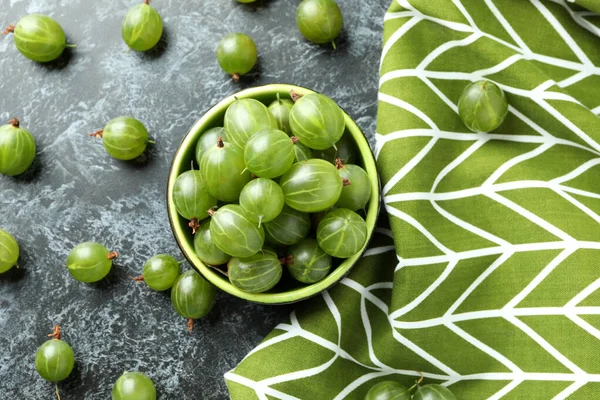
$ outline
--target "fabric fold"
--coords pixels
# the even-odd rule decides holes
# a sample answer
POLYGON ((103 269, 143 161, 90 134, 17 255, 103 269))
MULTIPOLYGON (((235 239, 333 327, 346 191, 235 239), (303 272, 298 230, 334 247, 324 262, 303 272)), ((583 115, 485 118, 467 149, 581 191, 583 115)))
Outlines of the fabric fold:
POLYGON ((376 153, 386 211, 369 249, 347 278, 328 292, 302 304, 225 377, 232 399, 363 399, 370 387, 383 380, 394 380, 410 386, 422 371, 426 382, 447 385, 461 399, 600 399, 600 188, 600 18, 592 12, 600 8, 597 1, 456 0, 452 1, 396 0, 385 16, 380 78, 376 153), (510 105, 506 121, 492 133, 469 132, 457 115, 457 102, 465 86, 480 79, 492 80, 504 90, 510 105))

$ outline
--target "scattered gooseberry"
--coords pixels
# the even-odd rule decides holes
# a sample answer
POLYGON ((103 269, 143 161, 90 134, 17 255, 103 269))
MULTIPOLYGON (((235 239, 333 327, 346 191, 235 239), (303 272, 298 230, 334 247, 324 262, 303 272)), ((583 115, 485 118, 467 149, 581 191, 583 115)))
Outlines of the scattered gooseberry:
POLYGON ((264 104, 254 99, 240 99, 235 101, 226 109, 224 120, 224 125, 227 135, 227 139, 235 146, 243 150, 248 139, 256 133, 262 130, 271 128, 276 129, 278 125, 275 118, 264 104))
POLYGON ((102 279, 108 274, 111 269, 113 261, 111 261, 119 255, 115 252, 111 252, 102 245, 94 242, 84 242, 74 247, 71 251, 67 259, 67 267, 71 275, 78 281, 89 283, 96 282, 102 279))
POLYGON ((20 127, 19 119, 9 120, 9 124, 0 126, 0 174, 10 176, 20 175, 28 169, 34 160, 36 153, 36 145, 33 136, 26 130, 20 127))
POLYGON ((237 200, 245 184, 251 180, 251 173, 246 169, 243 152, 240 148, 234 146, 230 143, 225 142, 219 137, 215 145, 208 149, 202 157, 200 164, 200 172, 208 193, 219 200, 226 202, 232 202, 237 200))
POLYGON ((19 257, 19 247, 17 242, 11 234, 4 230, 0 228, 0 273, 3 273, 9 270, 16 265, 19 257))
POLYGON ((373 386, 368 392, 364 400, 410 400, 411 398, 410 390, 404 386, 394 381, 383 381, 373 386))
POLYGON ((279 185, 270 179, 262 178, 258 178, 251 181, 245 186, 240 195, 239 204, 243 211, 246 218, 251 221, 257 223, 260 228, 262 223, 270 221, 277 217, 282 210, 284 205, 284 197, 283 192, 279 185))
POLYGON ((191 331, 193 327, 193 320, 199 318, 204 317, 214 307, 216 296, 216 288, 208 282, 194 270, 188 270, 178 277, 171 290, 171 301, 174 308, 181 316, 188 319, 188 329, 191 331))
POLYGON ((217 199, 210 194, 200 172, 196 170, 189 170, 179 175, 175 181, 173 191, 173 202, 178 213, 184 218, 190 221, 189 225, 195 233, 200 221, 208 217, 208 209, 217 205, 217 199))
POLYGON ((291 166, 294 162, 295 155, 294 146, 291 139, 284 132, 277 129, 266 129, 258 132, 249 138, 245 146, 244 155, 244 159, 247 169, 258 177, 267 178, 275 178, 284 174, 291 166))
POLYGON ((253 255, 262 249, 264 242, 264 233, 263 226, 259 227, 254 223, 247 219, 240 205, 230 204, 222 207, 215 211, 211 210, 209 213, 212 217, 210 228, 210 233, 215 245, 224 252, 234 257, 248 257, 253 255))
POLYGON ((464 90, 458 102, 458 112, 461 119, 468 129, 477 132, 489 132, 500 126, 506 117, 508 110, 508 102, 502 89, 490 81, 482 80, 470 84, 464 90))
POLYGON ((336 204, 337 207, 349 209, 353 211, 357 211, 364 208, 370 199, 371 193, 371 184, 368 175, 365 170, 358 166, 353 164, 344 164, 339 157, 336 161, 336 166, 343 182, 343 186, 341 194, 336 204))
POLYGON ((343 135, 345 128, 345 120, 343 111, 340 108, 332 99, 324 95, 315 93, 302 96, 298 99, 294 105, 290 113, 290 124, 293 134, 304 144, 312 149, 319 150, 323 150, 333 146, 343 135))
POLYGON ((157 11, 149 5, 150 0, 144 0, 142 4, 132 6, 128 11, 122 23, 122 37, 129 48, 141 52, 149 50, 155 46, 159 41, 163 32, 163 23, 161 17, 157 11))
POLYGON ((366 241, 367 231, 366 224, 363 218, 356 213, 350 210, 342 208, 338 208, 328 212, 323 218, 319 224, 317 230, 317 240, 321 248, 328 254, 334 257, 343 258, 347 258, 352 256, 359 252, 363 247, 366 241))
POLYGON ((257 60, 257 51, 255 43, 249 36, 242 33, 232 33, 225 36, 219 43, 217 51, 217 59, 220 66, 224 71, 231 75, 235 82, 239 81, 241 75, 248 73, 254 66, 257 60))
POLYGON ((180 274, 180 263, 173 257, 167 254, 158 254, 148 259, 145 264, 143 269, 143 273, 141 277, 150 288, 157 291, 163 291, 171 288, 177 278, 180 274))
POLYGON ((276 253, 270 249, 266 248, 251 257, 240 258, 234 257, 228 263, 228 276, 231 284, 243 291, 250 293, 262 293, 274 287, 279 281, 282 275, 282 267, 279 259, 276 253))
POLYGON ((156 389, 151 379, 142 373, 138 372, 124 372, 117 380, 114 385, 112 391, 112 400, 156 400, 156 389))
POLYGON ((335 49, 336 47, 334 39, 338 37, 343 27, 343 17, 339 8, 336 2, 332 0, 304 0, 297 9, 296 20, 297 25, 302 35, 310 41, 318 44, 331 43, 335 49))
POLYGON ((134 118, 126 116, 120 116, 108 122, 104 129, 97 131, 89 135, 95 137, 102 138, 104 146, 107 152, 113 157, 120 160, 131 160, 136 158, 144 152, 148 144, 155 144, 148 139, 148 131, 141 122, 134 118))
POLYGON ((194 249, 201 261, 209 265, 215 266, 225 264, 230 260, 231 256, 222 251, 215 245, 210 232, 211 219, 208 219, 201 224, 194 237, 194 249))

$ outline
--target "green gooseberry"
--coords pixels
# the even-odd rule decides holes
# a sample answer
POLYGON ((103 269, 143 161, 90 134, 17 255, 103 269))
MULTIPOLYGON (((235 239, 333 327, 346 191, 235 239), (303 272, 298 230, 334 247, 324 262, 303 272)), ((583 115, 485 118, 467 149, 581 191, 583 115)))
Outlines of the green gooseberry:
POLYGON ((257 60, 257 49, 253 40, 248 36, 242 33, 231 33, 222 38, 217 49, 217 60, 220 66, 226 73, 230 74, 235 82, 239 81, 241 75, 248 73, 254 66, 257 60))
POLYGON ((322 211, 327 209, 335 204, 339 199, 342 189, 343 183, 336 168, 331 164, 323 160, 317 159, 312 159, 296 163, 281 177, 280 184, 285 196, 285 201, 287 205, 300 211, 311 213, 322 211))
POLYGON ((262 178, 258 178, 251 181, 245 186, 240 195, 239 204, 243 211, 246 218, 252 222, 258 223, 259 228, 262 223, 271 221, 279 215, 283 208, 284 204, 284 197, 283 192, 279 185, 270 179, 262 178))
POLYGON ((356 213, 347 209, 339 208, 328 212, 323 218, 319 224, 317 230, 317 240, 320 247, 328 254, 334 257, 341 258, 348 258, 358 253, 365 245, 367 233, 366 223, 363 218, 356 213))
POLYGON ((283 209, 276 218, 271 221, 264 224, 265 237, 267 242, 274 246, 283 247, 292 245, 297 243, 309 235, 311 223, 309 214, 298 211, 284 204, 283 209))
POLYGON ((410 400, 411 398, 410 390, 404 386, 394 381, 383 381, 373 386, 368 392, 364 400, 410 400))
POLYGON ((34 160, 36 153, 36 146, 34 138, 27 130, 20 128, 19 120, 15 118, 5 125, 0 126, 0 174, 10 176, 20 175, 28 169, 34 160))
POLYGON ((210 195, 224 202, 233 202, 237 200, 243 187, 251 180, 251 173, 246 169, 243 152, 240 148, 234 146, 230 143, 224 142, 220 137, 216 144, 209 148, 202 157, 200 164, 200 170, 206 189, 210 195))
POLYGON ((437 384, 427 384, 422 386, 418 386, 416 390, 413 395, 413 400, 457 400, 457 398, 449 389, 444 386, 437 384))
POLYGON ((12 24, 2 33, 7 34, 13 31, 15 44, 18 50, 26 57, 37 62, 47 62, 52 61, 59 57, 67 47, 75 47, 75 45, 67 44, 65 34, 60 24, 50 17, 42 14, 30 14, 20 19, 15 28, 12 24))
POLYGON ((188 319, 188 327, 191 332, 193 326, 193 319, 201 318, 208 314, 215 304, 216 296, 216 288, 194 270, 188 270, 178 277, 171 290, 171 301, 174 309, 183 317, 188 319))
POLYGON ((458 112, 461 119, 465 126, 471 130, 477 132, 489 132, 500 126, 506 117, 508 110, 508 102, 502 89, 490 81, 482 80, 470 84, 465 88, 458 102, 458 112))
POLYGON ((54 333, 48 336, 53 336, 53 339, 48 340, 41 345, 36 352, 35 361, 36 369, 40 376, 44 379, 51 382, 58 382, 64 380, 69 376, 73 369, 75 361, 73 351, 70 345, 60 339, 60 327, 55 326, 54 333))
POLYGON ((6 272, 16 265, 19 257, 19 247, 17 242, 11 234, 4 230, 0 228, 0 273, 6 272))
POLYGON ((112 391, 112 400, 156 400, 156 389, 151 379, 144 374, 139 372, 124 372, 117 380, 114 385, 112 391))
POLYGON ((369 201, 371 194, 371 184, 368 175, 364 169, 354 164, 344 164, 340 158, 336 162, 336 166, 343 182, 343 186, 341 194, 336 204, 336 207, 349 209, 353 211, 357 211, 364 208, 369 201))
POLYGON ((171 288, 177 278, 180 274, 180 263, 172 256, 165 254, 158 254, 148 259, 144 265, 142 277, 146 284, 152 289, 158 291, 163 291, 171 288))
POLYGON ((223 127, 215 127, 208 130, 202 134, 196 145, 196 151, 195 149, 196 159, 197 163, 199 164, 201 160, 204 153, 210 148, 214 146, 217 142, 219 137, 221 137, 223 141, 227 141, 227 138, 225 130, 223 127))
POLYGON ((277 129, 265 129, 254 134, 246 143, 244 153, 244 159, 247 169, 258 177, 267 178, 275 178, 284 174, 292 165, 295 157, 294 146, 291 139, 284 132, 277 129))
POLYGON ((313 158, 313 154, 312 150, 303 144, 299 142, 299 140, 294 136, 291 137, 294 147, 294 152, 295 156, 294 158, 295 162, 304 161, 313 158))
POLYGON ((83 242, 73 248, 67 258, 67 267, 72 277, 81 282, 91 283, 96 282, 102 279, 108 274, 112 267, 113 259, 119 255, 115 252, 111 252, 99 243, 91 242, 83 242))
POLYGON ((328 275, 332 265, 332 260, 331 256, 325 253, 319 246, 316 240, 312 238, 307 238, 289 248, 286 263, 288 270, 293 278, 303 283, 311 284, 319 281, 328 275))
POLYGON ((359 153, 354 140, 351 134, 345 133, 335 145, 335 147, 331 147, 324 150, 320 150, 314 151, 314 157, 322 159, 334 164, 339 157, 345 164, 359 164, 359 153))
POLYGON ((200 260, 206 264, 216 266, 227 263, 232 257, 220 250, 215 244, 210 233, 211 218, 201 224, 194 237, 194 249, 200 260))
POLYGON ((102 138, 104 146, 107 152, 113 157, 120 160, 131 160, 136 158, 144 152, 148 144, 154 144, 155 142, 148 139, 148 131, 141 122, 134 118, 126 116, 120 116, 108 122, 104 129, 95 132, 89 135, 102 138))
POLYGON ((243 291, 250 293, 262 293, 274 287, 280 281, 282 274, 282 267, 279 258, 275 252, 266 248, 252 256, 243 258, 234 257, 228 263, 228 276, 231 284, 243 291))
POLYGON ((240 99, 235 101, 227 108, 224 119, 224 126, 227 133, 227 137, 229 142, 243 150, 249 138, 256 133, 264 129, 277 128, 277 121, 264 104, 254 99, 240 99))
POLYGON ((297 25, 302 35, 308 40, 317 44, 330 43, 336 48, 334 39, 338 37, 343 27, 343 17, 339 8, 336 2, 332 0, 304 0, 297 9, 296 20, 297 25))
POLYGON ((230 204, 222 207, 215 211, 211 210, 209 213, 212 217, 210 228, 210 233, 215 245, 224 252, 234 257, 249 257, 261 250, 264 244, 264 231, 263 226, 259 227, 245 217, 243 210, 239 205, 230 204))
POLYGON ((289 135, 293 134, 292 133, 289 120, 291 110, 294 105, 294 101, 290 99, 281 99, 279 93, 277 95, 277 100, 273 101, 268 107, 268 109, 274 117, 277 122, 278 129, 284 132, 289 135))
POLYGON ((196 170, 189 170, 179 175, 175 181, 173 191, 173 202, 178 213, 184 218, 190 221, 189 225, 195 233, 200 221, 208 217, 208 210, 217 205, 217 199, 210 194, 200 172, 196 170))
POLYGON ((155 46, 159 41, 163 32, 163 23, 161 17, 157 11, 149 5, 150 0, 144 0, 143 3, 130 7, 122 24, 122 37, 129 48, 141 52, 149 50, 155 46))
POLYGON ((343 135, 345 128, 345 121, 344 114, 340 107, 330 98, 322 94, 312 93, 299 98, 294 105, 290 113, 290 124, 293 134, 304 144, 312 149, 319 150, 323 150, 333 146, 343 135))

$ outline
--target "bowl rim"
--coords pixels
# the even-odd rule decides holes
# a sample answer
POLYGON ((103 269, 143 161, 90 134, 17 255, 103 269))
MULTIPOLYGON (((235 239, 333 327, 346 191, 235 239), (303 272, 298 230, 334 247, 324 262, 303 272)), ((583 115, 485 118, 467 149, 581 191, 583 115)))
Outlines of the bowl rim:
POLYGON ((318 92, 304 87, 290 84, 268 84, 260 86, 244 89, 226 97, 209 108, 192 126, 184 136, 173 157, 169 171, 166 194, 167 202, 167 210, 172 233, 179 247, 189 264, 206 279, 220 289, 232 295, 254 303, 275 305, 295 303, 317 295, 329 289, 346 277, 362 256, 371 242, 381 208, 381 184, 375 160, 375 155, 361 129, 343 109, 346 128, 355 141, 364 162, 364 167, 368 174, 372 189, 365 220, 367 224, 367 239, 362 249, 355 255, 346 259, 326 277, 318 282, 285 292, 275 293, 247 293, 235 287, 214 268, 207 265, 198 258, 193 247, 185 238, 184 230, 179 222, 180 217, 177 212, 172 200, 174 183, 181 169, 184 156, 191 148, 195 149, 197 138, 211 127, 209 122, 223 115, 228 106, 237 99, 272 95, 275 100, 276 94, 283 94, 283 98, 288 98, 291 90, 302 95, 318 92))

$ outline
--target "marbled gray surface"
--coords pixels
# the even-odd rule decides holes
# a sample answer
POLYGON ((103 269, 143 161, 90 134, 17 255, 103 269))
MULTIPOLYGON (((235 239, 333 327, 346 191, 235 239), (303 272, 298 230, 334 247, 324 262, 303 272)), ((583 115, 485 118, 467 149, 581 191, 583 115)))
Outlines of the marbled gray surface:
POLYGON ((35 352, 55 323, 63 327, 65 340, 75 349, 77 367, 71 377, 59 385, 63 400, 109 399, 112 385, 124 369, 145 371, 155 382, 161 399, 224 399, 228 397, 222 374, 236 365, 292 308, 260 306, 220 293, 217 305, 207 318, 199 321, 192 335, 187 332, 184 320, 172 310, 168 294, 152 292, 145 285, 132 282, 127 276, 139 274, 146 259, 160 252, 182 257, 169 229, 165 197, 168 169, 174 153, 187 130, 214 102, 243 88, 270 83, 294 83, 326 93, 338 101, 372 139, 375 129, 376 101, 382 22, 388 0, 339 0, 345 19, 345 30, 336 51, 304 42, 295 26, 295 10, 299 0, 263 0, 249 6, 229 0, 154 0, 153 5, 163 17, 166 33, 158 48, 146 54, 127 52, 120 36, 120 25, 127 9, 138 0, 0 0, 0 24, 6 25, 29 13, 40 12, 57 18, 76 47, 48 66, 31 62, 18 53, 10 36, 0 38, 0 122, 17 116, 36 139, 39 152, 31 170, 19 178, 0 177, 0 226, 15 235, 22 249, 21 268, 0 276, 0 399, 54 399, 53 385, 38 377, 34 364, 35 352), (157 143, 142 161, 120 162, 108 156, 100 141, 86 135, 123 113, 142 120, 157 143), (71 247, 88 239, 102 243, 121 254, 108 280, 90 286, 72 280, 64 265, 71 247), (260 53, 259 67, 239 84, 233 83, 218 67, 214 54, 220 37, 233 31, 243 31, 255 39, 260 53))

